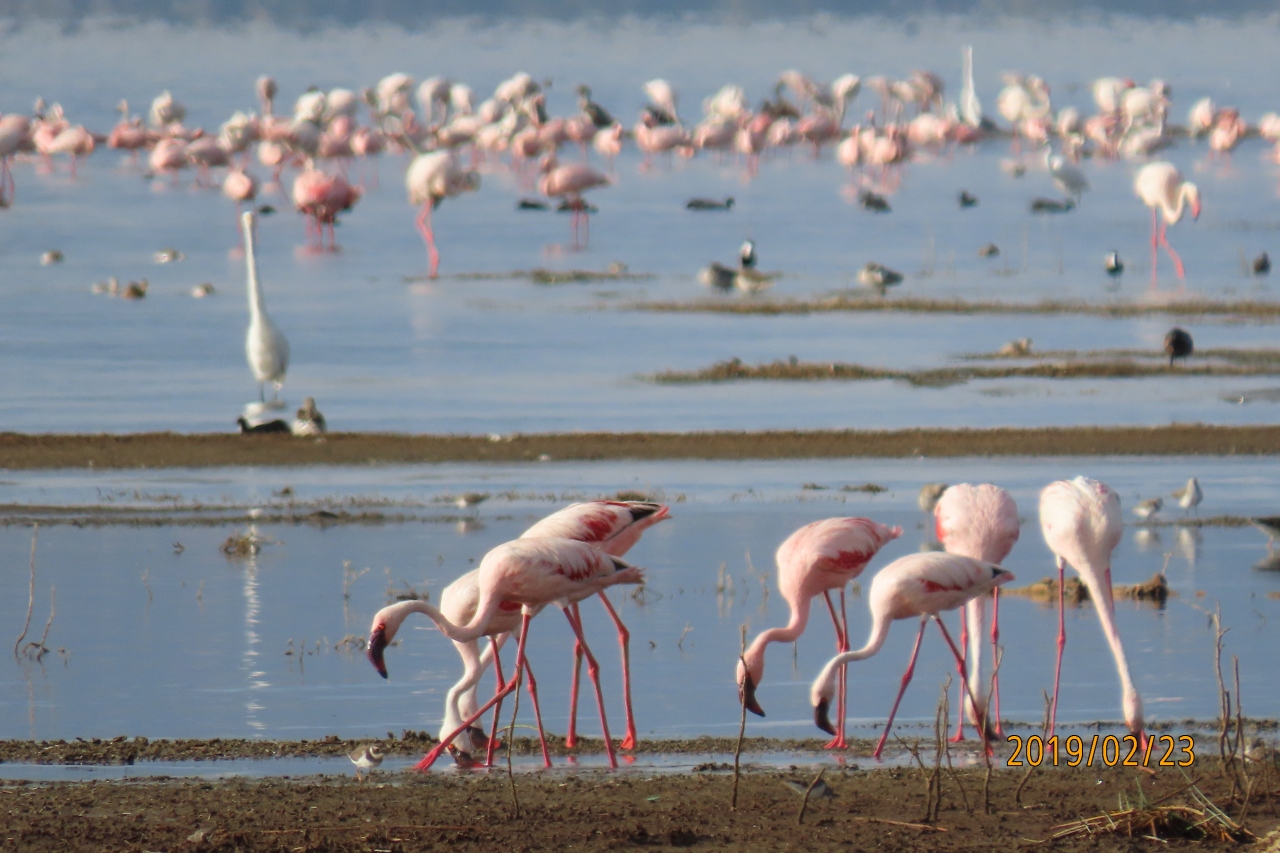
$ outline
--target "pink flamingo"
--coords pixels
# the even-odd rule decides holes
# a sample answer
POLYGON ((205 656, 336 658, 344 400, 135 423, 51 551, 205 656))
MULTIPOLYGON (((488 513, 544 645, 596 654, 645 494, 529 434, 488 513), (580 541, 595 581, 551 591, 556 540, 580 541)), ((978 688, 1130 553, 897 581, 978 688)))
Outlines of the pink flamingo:
MULTIPOLYGON (((636 543, 645 530, 669 517, 669 507, 658 503, 644 502, 593 501, 573 504, 543 519, 524 532, 520 538, 555 537, 573 539, 594 545, 610 555, 621 557, 636 543)), ((634 749, 637 737, 632 706, 629 667, 629 633, 602 589, 598 594, 617 630, 622 657, 624 702, 626 714, 626 733, 620 745, 623 750, 634 749)), ((571 687, 569 720, 565 746, 571 748, 576 744, 576 716, 583 649, 575 643, 575 658, 571 687)), ((571 606, 575 620, 581 620, 576 601, 571 606)))
POLYGON ((95 147, 95 140, 92 134, 81 125, 76 125, 64 129, 49 143, 45 153, 49 155, 56 154, 67 154, 71 157, 70 170, 71 177, 75 177, 77 173, 77 162, 79 158, 86 157, 92 153, 95 147))
POLYGON ((171 174, 176 185, 178 171, 188 166, 186 154, 186 144, 183 140, 166 137, 159 140, 149 155, 149 164, 153 172, 157 174, 171 174))
POLYGON ((1064 566, 1069 563, 1084 581, 1097 611, 1102 628, 1113 655, 1122 686, 1122 706, 1127 726, 1146 748, 1142 701, 1132 682, 1116 624, 1111 579, 1111 556, 1123 533, 1123 521, 1119 499, 1114 491, 1103 483, 1082 477, 1054 482, 1041 491, 1040 518, 1043 536, 1057 563, 1059 586, 1059 623, 1058 648, 1048 734, 1052 735, 1056 725, 1056 712, 1062 655, 1065 644, 1064 566))
POLYGON ((557 165, 554 156, 549 156, 543 167, 543 175, 539 183, 539 192, 549 197, 562 197, 571 212, 572 247, 576 249, 585 248, 589 239, 589 212, 581 194, 593 188, 610 185, 613 181, 606 175, 583 164, 557 165), (580 228, 585 236, 579 241, 580 228))
POLYGON ((1175 166, 1169 162, 1161 161, 1144 165, 1137 173, 1134 183, 1135 193, 1152 211, 1152 278, 1155 283, 1159 244, 1163 245, 1175 265, 1176 274, 1179 279, 1185 278, 1184 266, 1180 258, 1167 241, 1167 226, 1178 223, 1188 205, 1193 219, 1197 219, 1201 209, 1199 191, 1195 184, 1184 180, 1175 166), (1157 211, 1163 218, 1163 222, 1157 223, 1157 211))
POLYGON ((437 277, 439 257, 431 224, 431 212, 444 199, 458 196, 464 192, 475 191, 479 188, 480 178, 478 172, 463 169, 452 153, 445 151, 418 154, 411 163, 406 174, 405 182, 410 203, 422 206, 415 222, 425 242, 429 257, 429 277, 433 279, 437 277))
POLYGON ((258 189, 258 182, 252 175, 239 168, 232 168, 222 182, 222 193, 228 198, 236 202, 237 206, 237 219, 239 221, 242 204, 255 200, 258 189))
POLYGON ((912 655, 884 730, 873 753, 875 759, 880 757, 899 705, 913 674, 925 628, 930 617, 935 620, 958 663, 963 666, 961 654, 939 616, 940 611, 954 609, 1000 585, 1014 579, 1011 573, 998 566, 959 555, 940 552, 924 552, 903 557, 882 569, 872 581, 869 596, 872 624, 869 640, 862 649, 838 654, 826 664, 811 686, 811 699, 815 709, 815 722, 824 732, 836 733, 828 718, 830 701, 836 689, 837 676, 848 662, 870 658, 883 647, 892 621, 919 616, 921 620, 912 655))
POLYGON ((30 121, 23 115, 5 115, 0 117, 0 208, 6 208, 13 202, 15 187, 9 161, 30 139, 30 121))
MULTIPOLYGON (((493 548, 481 562, 476 579, 479 595, 475 614, 466 625, 455 624, 436 608, 425 602, 419 602, 418 608, 432 619, 448 637, 456 642, 472 642, 487 633, 490 621, 505 604, 514 603, 522 606, 522 619, 515 664, 515 676, 492 698, 438 743, 416 767, 421 770, 428 769, 454 739, 473 725, 476 719, 514 690, 525 662, 525 647, 531 618, 543 607, 551 603, 561 608, 588 660, 601 717, 603 736, 611 767, 616 767, 616 758, 608 729, 603 699, 591 653, 583 635, 581 625, 571 613, 569 605, 617 583, 641 583, 643 571, 588 544, 573 540, 552 538, 527 539, 521 538, 493 548)), ((386 625, 374 624, 367 647, 371 656, 379 655, 386 646, 386 625)))
MULTIPOLYGON (((1016 504, 1008 492, 992 484, 972 485, 965 483, 946 488, 934 508, 937 536, 947 552, 998 565, 1006 558, 1019 538, 1020 528, 1016 504)), ((968 683, 961 687, 961 709, 955 741, 963 740, 963 724, 965 713, 976 727, 987 727, 988 697, 981 680, 981 634, 985 625, 987 597, 983 594, 965 603, 960 645, 966 646, 965 665, 960 672, 960 678, 968 683), (978 704, 967 702, 966 694, 977 698, 978 704)), ((993 667, 999 640, 998 615, 999 587, 992 589, 992 621, 991 634, 993 667)), ((988 734, 1000 734, 998 676, 993 672, 992 694, 995 700, 993 728, 988 734)))
MULTIPOLYGON (((781 544, 776 553, 778 589, 791 611, 787 626, 762 631, 749 645, 737 667, 737 681, 741 700, 747 710, 760 716, 766 716, 754 695, 763 675, 766 646, 772 642, 794 642, 805 630, 813 600, 818 594, 824 597, 835 627, 838 652, 849 651, 848 628, 844 594, 845 586, 862 573, 868 563, 884 545, 901 535, 901 528, 882 525, 864 518, 831 518, 811 523, 798 529, 781 544), (840 589, 840 612, 838 616, 830 594, 833 589, 840 589)), ((839 731, 831 730, 835 737, 826 747, 842 749, 847 747, 844 732, 845 684, 841 678, 839 731)))

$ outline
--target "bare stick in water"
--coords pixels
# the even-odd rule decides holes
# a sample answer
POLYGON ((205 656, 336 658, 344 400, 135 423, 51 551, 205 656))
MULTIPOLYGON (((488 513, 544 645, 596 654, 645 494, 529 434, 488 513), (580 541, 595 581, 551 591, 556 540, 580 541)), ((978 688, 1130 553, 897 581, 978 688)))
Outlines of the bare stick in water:
POLYGON ((15 642, 14 651, 14 658, 18 658, 19 650, 28 630, 32 614, 34 601, 35 566, 34 562, 38 529, 38 523, 33 528, 33 533, 30 562, 29 601, 26 619, 21 633, 15 642))
POLYGON ((811 793, 816 786, 820 783, 825 772, 825 768, 821 768, 805 790, 803 800, 797 818, 797 824, 801 824, 805 814, 811 793))
MULTIPOLYGON (((741 712, 740 727, 734 755, 734 772, 731 805, 731 809, 736 812, 740 771, 740 756, 745 730, 746 712, 745 697, 740 693, 741 712)), ((744 622, 741 627, 741 640, 742 654, 740 654, 740 661, 745 670, 746 666, 745 659, 746 637, 747 626, 744 622)))

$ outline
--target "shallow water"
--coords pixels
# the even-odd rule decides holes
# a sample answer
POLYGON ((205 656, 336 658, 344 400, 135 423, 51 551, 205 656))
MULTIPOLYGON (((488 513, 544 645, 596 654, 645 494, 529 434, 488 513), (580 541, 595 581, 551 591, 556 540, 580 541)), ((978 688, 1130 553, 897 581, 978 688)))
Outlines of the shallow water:
MULTIPOLYGON (((1200 221, 1170 231, 1189 268, 1184 292, 1161 260, 1160 295, 1149 294, 1148 218, 1129 186, 1136 163, 1085 162, 1092 188, 1077 211, 1055 218, 1030 215, 1027 202, 1056 192, 1036 156, 1023 179, 1006 176, 999 162, 1012 156, 1006 139, 919 158, 896 173, 891 214, 872 215, 851 202, 854 179, 826 151, 816 161, 803 147, 770 159, 752 180, 733 158, 660 161, 647 171, 630 147, 616 164, 617 185, 597 192, 588 250, 569 253, 567 216, 515 211, 516 198, 533 194, 502 168, 486 168, 480 192, 446 202, 436 213, 443 279, 420 283, 426 260, 402 191, 403 156, 382 157, 364 198, 338 229, 341 253, 316 255, 304 248, 302 223, 280 193, 263 197, 283 212, 262 221, 260 262, 270 311, 293 345, 285 397, 314 396, 334 429, 472 432, 559 430, 872 427, 1267 422, 1275 417, 1274 380, 985 380, 938 390, 891 382, 736 383, 709 387, 660 387, 643 378, 661 370, 699 368, 724 359, 834 361, 903 368, 942 366, 1028 335, 1037 349, 1158 348, 1171 319, 1104 320, 1071 316, 826 315, 803 317, 746 317, 625 311, 635 301, 704 298, 695 272, 710 260, 730 261, 743 238, 757 239, 763 268, 782 272, 771 296, 815 297, 856 287, 856 271, 871 259, 907 273, 902 296, 1028 301, 1063 297, 1098 303, 1191 296, 1272 300, 1269 280, 1245 276, 1241 262, 1272 246, 1280 171, 1256 138, 1228 157, 1209 157, 1205 144, 1183 142, 1164 154, 1201 185, 1205 207, 1200 221), (536 268, 602 270, 615 261, 652 279, 545 287, 523 279, 473 280, 456 276, 536 268), (691 214, 682 208, 691 195, 737 198, 731 213, 691 214), (1118 287, 1101 272, 1102 256, 1114 247, 1129 265, 1118 287), (961 211, 954 202, 961 187, 981 198, 978 208, 961 211), (992 241, 1003 251, 997 259, 978 258, 977 248, 992 241)), ((479 24, 446 20, 424 34, 377 26, 301 34, 260 26, 229 30, 90 22, 64 33, 37 23, 0 35, 0 111, 26 110, 36 93, 63 103, 73 119, 105 132, 122 95, 140 109, 163 87, 188 103, 189 123, 215 127, 236 108, 253 108, 252 80, 264 71, 280 79, 284 107, 308 84, 361 87, 394 70, 447 73, 483 92, 520 67, 553 80, 549 110, 566 114, 579 79, 629 124, 642 81, 661 74, 675 82, 691 120, 702 97, 732 79, 759 100, 778 71, 794 64, 824 79, 843 71, 901 74, 918 65, 936 69, 956 92, 961 44, 974 44, 980 96, 991 114, 1003 69, 1034 71, 1049 79, 1057 105, 1089 106, 1088 81, 1102 72, 1170 80, 1177 122, 1201 94, 1240 107, 1249 122, 1276 105, 1263 81, 1280 72, 1269 49, 1279 20, 1066 24, 925 16, 906 28, 881 20, 844 19, 736 24, 646 21, 479 24), (680 45, 659 60, 649 46, 659 40, 680 45)), ((64 432, 227 429, 256 390, 243 360, 243 272, 231 206, 219 193, 148 181, 115 153, 103 149, 70 178, 64 165, 17 164, 17 202, 0 214, 0 384, 7 430, 64 432), (150 295, 137 304, 90 294, 90 284, 110 277, 150 279, 150 295), (182 263, 156 266, 150 254, 170 246, 187 253, 182 263), (51 247, 65 252, 65 263, 41 268, 38 255, 51 247), (216 297, 192 300, 188 290, 201 281, 216 285, 216 297)), ((1227 319, 1188 324, 1200 348, 1270 346, 1272 324, 1227 319)), ((852 112, 876 106, 865 91, 852 112)))
MULTIPOLYGON (((41 527, 32 635, 42 631, 55 585, 57 609, 43 662, 26 661, 0 672, 0 738, 151 737, 375 738, 405 729, 437 731, 444 693, 461 671, 455 652, 425 620, 409 621, 386 658, 391 678, 382 682, 361 654, 371 617, 397 591, 437 592, 491 548, 571 499, 596 498, 626 487, 659 495, 671 505, 673 518, 651 530, 628 556, 649 571, 643 597, 616 590, 611 595, 631 631, 636 714, 641 738, 735 734, 739 715, 733 672, 743 623, 750 634, 787 620, 773 577, 772 551, 799 525, 831 515, 864 515, 905 528, 902 537, 884 548, 864 577, 933 537, 914 501, 922 482, 993 481, 1007 488, 1021 507, 1024 534, 1005 564, 1025 584, 1054 571, 1034 514, 1038 490, 1050 480, 1083 472, 1112 484, 1126 505, 1175 489, 1194 473, 1204 488, 1203 516, 1273 514, 1280 501, 1275 461, 1253 459, 1052 459, 733 462, 632 462, 175 471, 10 473, 0 485, 0 504, 172 508, 172 524, 41 527), (305 507, 368 507, 415 514, 411 522, 336 526, 257 525, 268 543, 254 560, 226 559, 219 548, 229 535, 247 530, 248 511, 292 500, 305 507), (443 498, 474 489, 492 496, 464 518, 443 498), (180 520, 195 505, 244 519, 206 526, 180 520), (867 482, 887 488, 877 495, 838 490, 867 482)), ((1218 708, 1209 613, 1221 604, 1228 656, 1239 655, 1246 715, 1280 718, 1280 687, 1270 676, 1280 602, 1280 573, 1251 568, 1269 555, 1265 536, 1253 528, 1129 529, 1112 562, 1116 584, 1139 583, 1165 567, 1174 595, 1163 610, 1120 601, 1117 617, 1132 671, 1152 722, 1213 718, 1218 708)), ((1033 724, 1042 717, 1041 690, 1051 688, 1056 629, 1053 609, 1007 595, 1002 602, 1002 717, 1033 724)), ((820 610, 794 651, 772 646, 759 698, 770 716, 747 722, 750 735, 805 738, 814 734, 807 697, 809 681, 834 650, 831 630, 820 610)), ((1094 611, 1070 610, 1059 719, 1066 725, 1120 719, 1118 685, 1094 611)), ((884 719, 908 653, 913 623, 894 627, 884 651, 851 671, 850 723, 867 735, 884 719)), ((554 609, 535 621, 529 643, 548 730, 565 731, 570 633, 554 609)), ((932 632, 899 716, 906 726, 932 719, 939 686, 954 667, 932 632)), ((601 663, 612 732, 622 729, 617 646, 602 608, 586 602, 583 621, 601 663)), ((24 589, 31 534, 25 525, 0 528, 9 590, 24 589)), ((0 625, 20 626, 26 613, 25 595, 11 593, 0 605, 0 625)), ((848 604, 855 641, 869 629, 864 601, 855 595, 848 604)), ((589 694, 584 693, 582 731, 599 731, 589 694)))

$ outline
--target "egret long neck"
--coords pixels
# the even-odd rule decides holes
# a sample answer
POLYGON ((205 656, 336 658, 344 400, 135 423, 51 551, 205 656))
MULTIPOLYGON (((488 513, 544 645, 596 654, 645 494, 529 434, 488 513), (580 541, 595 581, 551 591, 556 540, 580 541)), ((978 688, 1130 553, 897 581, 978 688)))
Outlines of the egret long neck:
POLYGON ((242 215, 242 221, 247 269, 247 280, 249 307, 251 315, 255 320, 265 312, 258 277, 253 226, 254 220, 252 213, 247 212, 242 215))

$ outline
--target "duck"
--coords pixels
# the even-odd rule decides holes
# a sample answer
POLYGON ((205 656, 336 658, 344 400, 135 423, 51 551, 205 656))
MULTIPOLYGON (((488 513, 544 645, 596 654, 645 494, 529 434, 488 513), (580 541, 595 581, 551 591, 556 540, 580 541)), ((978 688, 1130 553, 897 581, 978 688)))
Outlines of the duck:
POLYGON ((700 283, 724 291, 735 289, 747 293, 755 293, 766 289, 772 285, 774 276, 758 271, 756 267, 758 258, 754 241, 748 238, 741 246, 739 252, 739 267, 735 269, 713 261, 699 273, 698 279, 700 283))
POLYGON ((694 198, 689 200, 685 205, 686 209, 694 211, 729 211, 733 206, 735 201, 733 197, 727 197, 722 201, 706 198, 694 198))
POLYGON ((858 196, 858 200, 862 207, 873 212, 879 213, 884 212, 891 212, 891 208, 885 197, 870 190, 863 189, 858 196))
POLYGON ((1164 341, 1164 353, 1169 356, 1169 365, 1173 366, 1175 359, 1181 358, 1185 359, 1193 353, 1194 349, 1193 340, 1190 334, 1181 328, 1175 327, 1166 334, 1164 341))
POLYGON ((254 434, 291 433, 290 425, 282 419, 274 419, 252 424, 242 415, 236 419, 241 434, 254 434))
POLYGON ((1255 258, 1252 264, 1252 270, 1254 275, 1259 276, 1265 276, 1271 271, 1271 262, 1268 254, 1264 251, 1255 258))
POLYGON ((1068 212, 1074 209, 1075 203, 1069 199, 1053 199, 1038 197, 1033 199, 1029 206, 1032 213, 1063 213, 1068 212))
POLYGON ((976 206, 979 202, 978 198, 972 195, 966 190, 962 190, 957 197, 958 203, 961 208, 970 208, 976 206))

